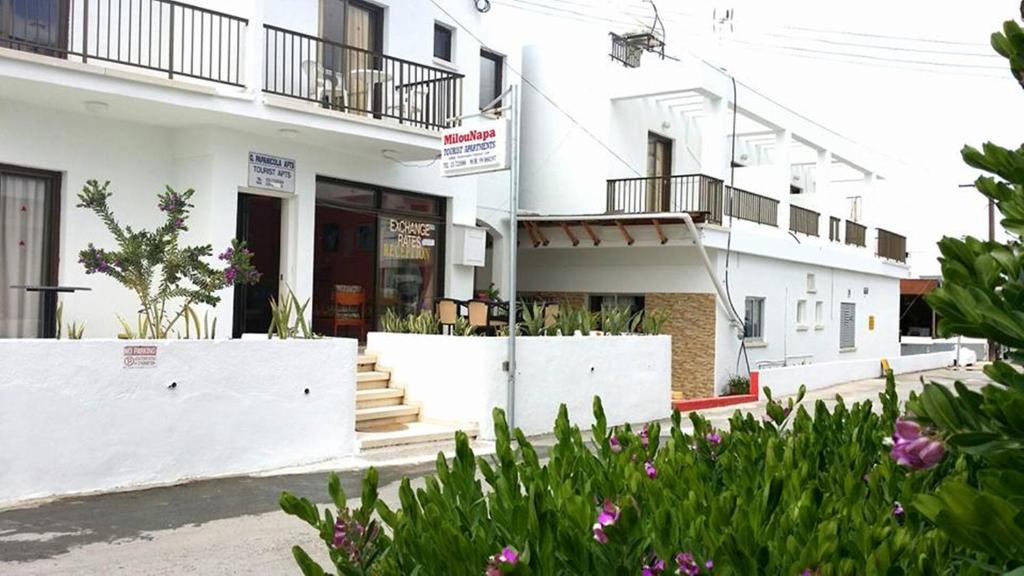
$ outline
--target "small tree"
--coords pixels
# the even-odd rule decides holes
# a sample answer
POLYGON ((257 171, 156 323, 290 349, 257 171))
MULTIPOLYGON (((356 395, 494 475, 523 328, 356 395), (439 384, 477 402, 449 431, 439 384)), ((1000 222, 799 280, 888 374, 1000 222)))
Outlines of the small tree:
POLYGON ((97 248, 91 243, 78 255, 88 274, 99 273, 108 275, 136 294, 140 302, 141 328, 139 336, 160 339, 168 336, 178 320, 196 304, 215 306, 220 300, 217 292, 236 283, 256 283, 261 275, 251 265, 252 253, 237 239, 217 257, 226 264, 226 268, 215 268, 202 260, 213 253, 211 245, 193 246, 179 246, 180 233, 188 230, 187 221, 193 205, 189 202, 194 193, 192 189, 179 193, 169 187, 158 196, 159 208, 165 215, 163 224, 154 230, 137 230, 119 224, 109 206, 108 182, 101 185, 95 180, 89 180, 78 196, 80 202, 77 206, 93 211, 103 222, 116 241, 118 248, 112 251, 97 248))
MULTIPOLYGON (((908 405, 914 423, 902 423, 907 437, 898 437, 893 456, 916 468, 929 467, 942 457, 942 442, 957 459, 956 470, 934 494, 919 495, 913 505, 960 544, 982 553, 985 567, 993 571, 1014 570, 1013 574, 1024 573, 1024 462, 1024 376, 1018 366, 1024 362, 1024 248, 1020 242, 1024 231, 1024 146, 1012 151, 987 142, 980 150, 967 146, 961 154, 968 165, 995 176, 979 176, 975 187, 995 204, 1002 216, 1001 224, 1012 238, 1006 243, 944 237, 939 243, 944 284, 925 299, 943 317, 938 330, 943 337, 955 334, 990 339, 1009 349, 1011 363, 999 361, 985 367, 985 374, 996 383, 976 392, 957 381, 954 393, 937 383, 926 384, 920 396, 912 397, 908 405)), ((992 34, 992 45, 998 53, 1009 59, 1012 74, 1024 86, 1024 33, 1014 21, 1008 21, 1001 33, 992 34)))

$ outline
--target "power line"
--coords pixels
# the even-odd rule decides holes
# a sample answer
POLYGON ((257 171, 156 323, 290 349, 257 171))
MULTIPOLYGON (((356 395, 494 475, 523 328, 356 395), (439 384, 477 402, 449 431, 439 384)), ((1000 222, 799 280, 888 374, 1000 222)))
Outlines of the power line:
POLYGON ((926 43, 967 46, 984 46, 989 47, 989 44, 974 42, 956 41, 940 39, 880 34, 841 30, 833 30, 809 27, 793 26, 780 26, 780 28, 803 31, 853 36, 910 41, 926 43))
POLYGON ((866 44, 862 42, 850 42, 834 40, 822 38, 783 34, 768 32, 761 32, 762 35, 795 40, 806 42, 816 42, 832 45, 893 51, 968 57, 1001 58, 1000 56, 991 51, 987 53, 969 52, 954 52, 946 50, 940 50, 916 48, 903 46, 886 46, 875 44, 866 44))
MULTIPOLYGON (((505 66, 520 78, 522 82, 528 86, 544 99, 555 109, 566 117, 590 138, 596 142, 620 162, 628 168, 639 178, 643 175, 638 171, 626 160, 573 116, 538 87, 505 59, 505 66)), ((438 0, 430 0, 433 5, 450 19, 453 23, 464 31, 482 46, 488 46, 483 40, 440 4, 438 0)))
POLYGON ((802 47, 765 43, 753 42, 735 39, 728 39, 729 41, 747 45, 792 50, 811 53, 864 59, 876 61, 918 65, 984 70, 1006 70, 1003 66, 932 61, 926 60, 909 60, 875 55, 833 51, 802 47))

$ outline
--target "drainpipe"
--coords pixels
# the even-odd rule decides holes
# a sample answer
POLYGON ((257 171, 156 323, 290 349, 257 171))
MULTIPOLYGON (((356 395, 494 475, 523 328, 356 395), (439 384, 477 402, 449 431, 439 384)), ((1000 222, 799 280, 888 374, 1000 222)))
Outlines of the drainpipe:
POLYGON ((731 325, 737 330, 738 337, 742 339, 744 334, 745 329, 744 322, 728 304, 728 296, 724 287, 717 276, 702 240, 701 234, 696 227, 689 213, 683 212, 681 215, 696 245, 701 256, 708 274, 712 281, 718 296, 717 300, 720 307, 726 315, 729 320, 731 325))

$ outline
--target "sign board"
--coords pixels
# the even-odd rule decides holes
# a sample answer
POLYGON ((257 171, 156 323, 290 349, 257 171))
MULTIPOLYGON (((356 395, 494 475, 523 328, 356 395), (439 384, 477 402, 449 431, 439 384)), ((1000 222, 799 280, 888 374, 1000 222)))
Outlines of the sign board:
POLYGON ((295 160, 254 152, 249 152, 249 170, 248 183, 250 187, 270 189, 293 193, 295 192, 295 160))
POLYGON ((381 240, 381 258, 396 260, 415 260, 432 261, 431 255, 436 246, 437 236, 437 224, 408 219, 392 217, 383 217, 382 221, 381 240))
POLYGON ((157 368, 157 346, 144 346, 130 345, 123 348, 123 369, 157 368))
POLYGON ((446 129, 442 134, 441 172, 444 177, 460 176, 505 170, 509 168, 509 148, 508 144, 509 130, 508 122, 502 119, 477 122, 458 127, 446 129))

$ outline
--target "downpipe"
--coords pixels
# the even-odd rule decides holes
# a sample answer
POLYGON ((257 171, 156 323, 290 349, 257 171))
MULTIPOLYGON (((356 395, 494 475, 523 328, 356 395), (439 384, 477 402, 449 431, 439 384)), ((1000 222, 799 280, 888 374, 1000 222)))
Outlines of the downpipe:
POLYGON ((718 296, 717 300, 720 307, 732 325, 737 331, 738 338, 742 339, 745 332, 745 326, 743 320, 739 318, 735 311, 727 304, 728 300, 728 296, 723 285, 717 276, 706 249, 703 243, 701 235, 692 219, 689 213, 683 212, 681 215, 698 249, 707 272, 712 281, 718 296))

